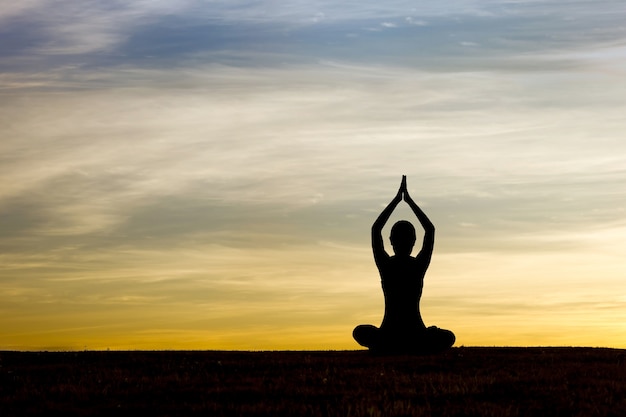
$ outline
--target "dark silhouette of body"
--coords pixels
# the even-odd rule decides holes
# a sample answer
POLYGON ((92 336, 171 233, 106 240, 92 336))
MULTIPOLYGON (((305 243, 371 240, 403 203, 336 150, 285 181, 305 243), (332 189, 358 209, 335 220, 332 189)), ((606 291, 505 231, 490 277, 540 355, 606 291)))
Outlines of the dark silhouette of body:
POLYGON ((430 262, 434 246, 435 227, 409 195, 406 185, 406 176, 403 176, 401 185, 396 196, 382 212, 372 226, 372 246, 374 258, 380 274, 385 301, 385 314, 380 328, 370 325, 358 325, 353 332, 353 337, 360 344, 375 352, 386 353, 433 353, 445 350, 454 345, 455 337, 451 331, 440 329, 434 326, 426 328, 420 313, 419 304, 422 293, 424 277, 430 262), (422 247, 418 255, 412 258, 411 253, 416 240, 416 233, 412 224, 404 220, 399 221, 392 227, 390 239, 395 256, 390 256, 384 249, 382 231, 392 212, 403 199, 410 207, 425 230, 422 247))

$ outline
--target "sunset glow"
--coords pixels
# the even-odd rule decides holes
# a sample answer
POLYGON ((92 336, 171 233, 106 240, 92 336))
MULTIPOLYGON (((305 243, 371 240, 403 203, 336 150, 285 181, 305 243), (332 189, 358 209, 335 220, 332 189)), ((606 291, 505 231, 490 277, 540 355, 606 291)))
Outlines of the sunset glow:
MULTIPOLYGON (((411 194, 437 227, 434 256, 426 277, 421 309, 425 323, 453 330, 459 346, 601 346, 626 348, 626 139, 626 12, 621 1, 480 1, 420 2, 240 1, 117 2, 33 0, 0 6, 0 179, 0 350, 151 349, 359 349, 350 333, 358 323, 380 324, 384 301, 370 246, 370 226, 394 195, 404 173, 411 194)), ((416 221, 408 207, 402 204, 392 218, 416 221)))

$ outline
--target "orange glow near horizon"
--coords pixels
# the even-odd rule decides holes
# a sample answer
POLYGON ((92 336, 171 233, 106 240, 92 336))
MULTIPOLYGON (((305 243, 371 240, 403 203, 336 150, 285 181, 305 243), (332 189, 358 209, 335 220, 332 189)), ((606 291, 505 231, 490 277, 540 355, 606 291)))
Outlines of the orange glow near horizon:
MULTIPOLYGON (((211 294, 218 287, 207 272, 213 268, 221 274, 228 273, 216 264, 207 264, 179 254, 167 261, 161 259, 160 269, 145 274, 145 285, 154 287, 160 296, 119 295, 114 297, 84 295, 71 301, 51 303, 52 295, 38 303, 20 304, 19 297, 3 307, 20 313, 15 316, 3 315, 0 321, 3 331, 4 349, 15 350, 344 350, 362 349, 350 336, 355 325, 364 323, 379 324, 383 314, 383 297, 375 270, 366 247, 363 254, 349 247, 340 252, 335 245, 322 245, 316 248, 302 249, 284 258, 279 258, 278 252, 263 249, 221 278, 223 296, 212 299, 211 294), (187 304, 184 290, 168 298, 159 287, 161 276, 171 276, 180 273, 178 288, 185 285, 196 294, 187 304), (248 282, 240 278, 253 269, 261 274, 248 282), (178 265, 195 263, 195 270, 184 270, 178 265), (326 259, 328 263, 320 265, 310 260, 326 259), (297 270, 308 271, 307 275, 297 275, 297 270)), ((585 282, 589 272, 576 263, 577 254, 501 255, 498 267, 490 267, 487 261, 494 257, 486 254, 435 254, 431 268, 427 274, 422 302, 422 313, 426 324, 453 330, 458 338, 455 346, 581 346, 626 348, 625 315, 620 310, 621 295, 589 290, 585 282), (534 275, 532 271, 551 269, 555 272, 553 282, 534 275), (570 284, 567 289, 561 288, 566 275, 570 284)), ((228 263, 230 248, 214 256, 214 261, 228 263)), ((605 273, 605 287, 619 284, 619 276, 612 279, 605 273)), ((102 277, 123 276, 128 273, 102 271, 102 277)), ((609 260, 586 258, 592 264, 609 260)))

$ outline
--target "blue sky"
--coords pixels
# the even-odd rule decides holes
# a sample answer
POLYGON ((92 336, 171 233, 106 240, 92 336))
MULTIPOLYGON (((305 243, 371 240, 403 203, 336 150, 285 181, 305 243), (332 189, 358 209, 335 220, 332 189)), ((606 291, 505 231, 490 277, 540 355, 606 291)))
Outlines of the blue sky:
MULTIPOLYGON (((559 344, 626 346, 622 324, 626 315, 623 252, 626 246, 624 200, 626 30, 622 2, 471 1, 437 2, 159 2, 26 1, 0 6, 0 114, 1 236, 0 292, 3 348, 28 349, 57 348, 357 348, 350 335, 353 326, 382 319, 382 295, 369 247, 369 227, 383 206, 393 197, 402 174, 408 175, 411 192, 438 228, 435 258, 426 279, 422 308, 425 322, 454 330, 460 345, 559 344)), ((396 217, 411 217, 404 206, 396 217)))

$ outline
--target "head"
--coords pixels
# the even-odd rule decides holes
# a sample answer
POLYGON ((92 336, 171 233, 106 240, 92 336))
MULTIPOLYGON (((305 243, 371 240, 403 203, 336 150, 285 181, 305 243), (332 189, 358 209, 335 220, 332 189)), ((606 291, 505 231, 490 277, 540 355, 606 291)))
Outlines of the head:
POLYGON ((393 225, 391 230, 390 239, 393 250, 396 255, 410 255, 416 240, 416 234, 415 229, 411 223, 405 220, 400 220, 393 225))

